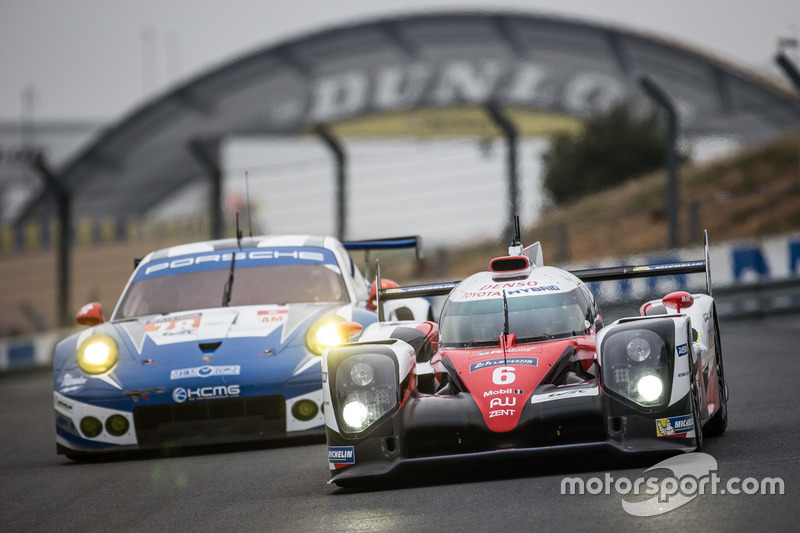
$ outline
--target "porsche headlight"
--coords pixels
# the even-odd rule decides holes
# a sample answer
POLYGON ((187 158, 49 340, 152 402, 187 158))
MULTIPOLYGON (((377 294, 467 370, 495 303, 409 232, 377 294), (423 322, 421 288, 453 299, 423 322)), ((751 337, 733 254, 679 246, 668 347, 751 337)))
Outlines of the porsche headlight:
POLYGON ((112 370, 118 361, 119 352, 117 344, 110 336, 103 334, 94 334, 82 342, 77 351, 77 362, 82 371, 91 375, 97 375, 106 373, 112 370))
MULTIPOLYGON (((398 390, 396 362, 387 355, 376 353, 360 353, 341 359, 337 365, 332 383, 332 398, 343 433, 356 434, 363 432, 396 407, 398 403, 398 390)), ((340 349, 335 347, 329 352, 329 363, 331 359, 331 352, 340 349)))
POLYGON ((314 354, 321 355, 324 350, 330 346, 337 344, 345 343, 351 340, 347 337, 347 333, 337 327, 338 324, 344 322, 344 318, 337 315, 326 315, 316 320, 307 331, 306 338, 306 346, 314 354))

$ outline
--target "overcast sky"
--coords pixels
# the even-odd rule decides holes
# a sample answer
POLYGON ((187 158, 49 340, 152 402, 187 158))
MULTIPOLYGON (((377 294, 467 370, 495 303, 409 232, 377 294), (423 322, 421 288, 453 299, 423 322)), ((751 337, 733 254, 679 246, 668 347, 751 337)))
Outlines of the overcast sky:
POLYGON ((336 25, 395 14, 460 9, 510 9, 561 15, 648 31, 682 40, 750 66, 770 69, 779 36, 797 37, 800 29, 800 0, 546 0, 502 1, 480 0, 127 0, 0 0, 0 120, 18 120, 23 112, 23 92, 28 93, 36 119, 88 119, 113 120, 173 85, 249 52, 306 33, 336 25))

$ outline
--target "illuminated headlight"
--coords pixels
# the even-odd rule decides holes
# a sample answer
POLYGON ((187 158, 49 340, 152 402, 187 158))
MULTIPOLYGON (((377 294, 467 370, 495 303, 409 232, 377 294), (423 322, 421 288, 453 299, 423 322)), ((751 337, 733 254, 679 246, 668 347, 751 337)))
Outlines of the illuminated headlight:
POLYGON ((365 421, 366 423, 369 413, 368 409, 364 404, 357 400, 351 400, 345 404, 342 410, 342 417, 347 427, 358 430, 362 429, 366 426, 365 421))
POLYGON ((635 386, 635 392, 631 396, 639 403, 647 404, 652 403, 658 403, 661 398, 664 389, 662 380, 656 374, 644 374, 637 379, 635 386))
MULTIPOLYGON (((333 385, 335 408, 344 433, 353 434, 363 432, 396 407, 398 403, 398 391, 396 362, 388 356, 376 353, 352 355, 344 358, 338 365, 334 375, 333 385)), ((331 355, 329 351, 329 362, 331 355)))
POLYGON ((110 336, 103 334, 95 334, 86 339, 79 347, 77 353, 77 362, 80 368, 86 373, 92 375, 97 375, 106 373, 113 369, 118 360, 119 351, 117 344, 110 336))
POLYGON ((651 352, 650 344, 644 338, 636 337, 629 341, 626 348, 627 354, 630 359, 637 362, 641 362, 648 358, 651 352))
POLYGON ((306 336, 306 347, 313 353, 319 355, 328 347, 337 344, 349 342, 346 332, 337 327, 338 324, 344 322, 343 318, 337 315, 327 315, 316 320, 308 330, 306 336))
POLYGON ((674 351, 674 323, 669 319, 648 320, 647 329, 634 322, 617 326, 602 339, 599 351, 603 385, 610 393, 635 404, 644 409, 653 409, 663 404, 669 395, 673 364, 671 355, 674 351))

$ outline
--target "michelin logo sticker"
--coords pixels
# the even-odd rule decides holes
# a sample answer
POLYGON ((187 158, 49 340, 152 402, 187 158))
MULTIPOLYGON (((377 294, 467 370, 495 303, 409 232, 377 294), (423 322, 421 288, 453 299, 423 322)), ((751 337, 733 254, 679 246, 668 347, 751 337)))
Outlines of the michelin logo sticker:
POLYGON ((686 437, 694 429, 693 424, 693 418, 691 414, 667 418, 665 418, 656 420, 657 437, 686 437))
POLYGON ((329 462, 338 465, 347 465, 355 463, 354 450, 354 446, 329 446, 328 449, 329 462))

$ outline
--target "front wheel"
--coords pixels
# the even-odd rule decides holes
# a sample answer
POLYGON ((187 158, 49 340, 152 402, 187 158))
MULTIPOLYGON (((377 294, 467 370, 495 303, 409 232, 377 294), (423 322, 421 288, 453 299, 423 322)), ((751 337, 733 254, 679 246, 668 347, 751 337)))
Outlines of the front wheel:
POLYGON ((722 354, 718 324, 716 318, 715 312, 715 332, 716 354, 715 363, 718 382, 718 397, 719 407, 713 416, 707 423, 704 429, 705 435, 710 437, 720 435, 726 431, 727 423, 727 399, 728 393, 727 384, 724 377, 724 370, 722 362, 722 354))
POLYGON ((692 407, 693 425, 695 433, 695 439, 696 445, 695 452, 701 452, 703 447, 704 438, 700 415, 699 402, 696 387, 693 383, 692 388, 692 407))

